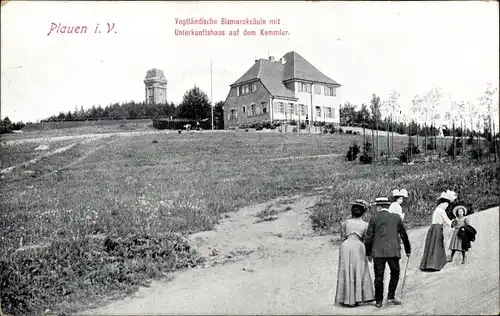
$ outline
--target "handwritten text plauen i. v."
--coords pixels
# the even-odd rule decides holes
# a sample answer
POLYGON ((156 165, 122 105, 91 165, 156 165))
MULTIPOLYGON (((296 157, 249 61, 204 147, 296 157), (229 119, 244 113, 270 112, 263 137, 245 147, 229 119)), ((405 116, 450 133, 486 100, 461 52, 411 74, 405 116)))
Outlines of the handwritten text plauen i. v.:
POLYGON ((115 29, 115 23, 111 23, 107 22, 105 27, 104 25, 102 28, 98 22, 93 31, 88 31, 88 26, 84 25, 64 25, 61 23, 56 23, 52 22, 50 25, 50 29, 46 36, 58 34, 100 34, 104 32, 104 34, 108 34, 112 33, 116 34, 117 32, 115 29))

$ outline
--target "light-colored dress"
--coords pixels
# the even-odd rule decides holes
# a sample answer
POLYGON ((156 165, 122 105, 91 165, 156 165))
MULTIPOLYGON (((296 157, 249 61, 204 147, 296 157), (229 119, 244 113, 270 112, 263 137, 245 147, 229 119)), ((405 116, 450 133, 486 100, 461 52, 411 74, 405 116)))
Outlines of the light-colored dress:
POLYGON ((363 239, 367 229, 368 224, 360 218, 356 219, 352 218, 347 220, 342 223, 342 234, 345 238, 340 247, 339 254, 338 272, 335 302, 343 304, 352 305, 363 302, 369 302, 375 299, 374 294, 373 281, 370 272, 366 255, 366 251, 363 239))
POLYGON ((439 271, 446 265, 447 261, 444 245, 443 226, 446 225, 451 226, 452 221, 448 217, 445 210, 439 205, 435 210, 432 217, 432 224, 428 231, 425 242, 425 247, 420 266, 419 268, 423 271, 439 271))
POLYGON ((454 229, 449 248, 450 250, 461 251, 466 251, 463 247, 462 239, 459 237, 458 233, 460 228, 464 226, 469 224, 468 220, 464 217, 465 218, 456 218, 454 221, 454 229))
POLYGON ((401 205, 397 202, 392 202, 388 210, 391 213, 397 214, 402 218, 400 219, 404 220, 404 214, 403 214, 401 205))

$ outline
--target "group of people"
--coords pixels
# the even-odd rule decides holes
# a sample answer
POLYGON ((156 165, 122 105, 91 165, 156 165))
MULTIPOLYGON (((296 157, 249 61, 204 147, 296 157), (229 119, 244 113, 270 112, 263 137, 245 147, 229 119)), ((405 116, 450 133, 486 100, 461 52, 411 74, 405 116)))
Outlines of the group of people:
MULTIPOLYGON (((402 203, 408 196, 407 190, 393 190, 393 202, 387 197, 377 197, 373 205, 363 200, 356 200, 351 203, 351 210, 352 218, 343 221, 341 225, 341 235, 342 243, 340 247, 335 303, 353 307, 362 303, 375 302, 375 307, 382 307, 384 287, 384 276, 386 263, 390 270, 390 278, 387 302, 398 306, 402 303, 395 297, 400 275, 401 243, 403 244, 406 255, 409 259, 411 252, 411 246, 403 220, 405 216, 402 210, 402 203), (372 205, 376 208, 376 212, 367 223, 361 218, 372 205), (369 267, 369 263, 373 263, 374 277, 373 282, 369 267)), ((437 200, 437 206, 432 215, 432 223, 427 234, 424 251, 419 268, 423 271, 439 271, 449 262, 453 260, 454 254, 458 251, 462 253, 462 264, 465 263, 465 254, 475 237, 475 231, 466 218, 467 210, 464 206, 458 206, 453 209, 455 219, 451 220, 448 216, 446 210, 451 203, 456 200, 457 196, 455 192, 448 190, 441 194, 437 200), (444 244, 443 225, 455 228, 450 243, 451 257, 447 260, 444 244)))

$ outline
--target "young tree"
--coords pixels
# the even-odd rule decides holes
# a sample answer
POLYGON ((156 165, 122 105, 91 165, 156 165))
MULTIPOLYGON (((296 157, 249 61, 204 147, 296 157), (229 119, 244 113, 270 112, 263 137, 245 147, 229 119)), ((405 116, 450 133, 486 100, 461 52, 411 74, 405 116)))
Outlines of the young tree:
POLYGON ((356 109, 355 111, 356 106, 348 102, 343 106, 341 107, 340 112, 340 123, 345 126, 354 123, 356 116, 356 109))
MULTIPOLYGON (((497 87, 493 87, 491 80, 487 83, 487 87, 483 96, 479 98, 480 105, 481 111, 484 115, 484 129, 486 140, 491 143, 492 139, 492 127, 493 105, 493 99, 497 91, 497 87)), ((490 155, 487 156, 490 157, 490 155)))
POLYGON ((214 123, 217 129, 224 129, 224 125, 223 127, 224 121, 224 113, 223 111, 224 101, 220 101, 216 103, 215 102, 214 111, 214 123))
POLYGON ((381 106, 382 106, 380 98, 374 94, 372 94, 372 98, 370 104, 370 110, 372 114, 372 119, 375 123, 376 137, 376 144, 374 141, 374 152, 376 152, 376 156, 375 154, 374 156, 376 160, 379 154, 379 123, 381 119, 381 106))
MULTIPOLYGON (((410 111, 411 109, 412 117, 412 121, 415 121, 420 122, 423 118, 422 114, 423 110, 423 99, 419 95, 415 95, 411 102, 410 111)), ((419 145, 419 125, 417 122, 416 127, 416 143, 418 147, 419 145)))
POLYGON ((386 109, 385 107, 386 116, 388 120, 388 125, 389 127, 387 132, 388 140, 391 143, 388 145, 388 149, 392 154, 393 149, 393 145, 394 129, 393 124, 394 124, 393 120, 395 113, 399 107, 399 102, 400 94, 395 91, 394 91, 392 92, 391 92, 387 101, 386 102, 386 109), (392 129, 392 141, 390 138, 390 132, 392 129))
POLYGON ((198 87, 194 85, 194 87, 186 92, 180 105, 179 106, 179 116, 189 119, 198 120, 210 117, 211 108, 209 100, 207 94, 198 87))
POLYGON ((442 89, 439 87, 435 87, 430 90, 426 96, 430 118, 432 123, 431 123, 434 127, 433 133, 434 133, 434 142, 433 151, 435 148, 436 140, 435 127, 435 123, 440 117, 439 110, 441 106, 442 101, 443 93, 442 89))

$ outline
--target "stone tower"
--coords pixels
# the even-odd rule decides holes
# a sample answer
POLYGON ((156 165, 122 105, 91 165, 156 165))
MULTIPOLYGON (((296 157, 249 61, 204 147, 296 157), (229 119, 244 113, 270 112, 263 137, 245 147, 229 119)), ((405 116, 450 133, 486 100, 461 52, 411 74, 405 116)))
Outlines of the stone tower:
POLYGON ((167 99, 167 81, 163 71, 159 69, 153 68, 155 69, 148 70, 146 77, 144 81, 145 85, 145 102, 149 104, 150 103, 166 103, 167 99))

